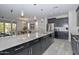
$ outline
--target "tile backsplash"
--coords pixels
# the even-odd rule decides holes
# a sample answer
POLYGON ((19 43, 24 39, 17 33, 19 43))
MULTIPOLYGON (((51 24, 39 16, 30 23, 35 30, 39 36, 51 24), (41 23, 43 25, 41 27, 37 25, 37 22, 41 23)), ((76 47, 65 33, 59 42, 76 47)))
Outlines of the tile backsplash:
POLYGON ((58 31, 69 31, 65 28, 67 27, 55 27, 55 30, 58 31))

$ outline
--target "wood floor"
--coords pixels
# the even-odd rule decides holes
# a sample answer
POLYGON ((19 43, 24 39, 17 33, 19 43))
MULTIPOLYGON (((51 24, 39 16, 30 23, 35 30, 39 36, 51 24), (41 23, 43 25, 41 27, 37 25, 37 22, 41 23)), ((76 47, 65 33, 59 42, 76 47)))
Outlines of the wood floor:
POLYGON ((46 52, 42 54, 44 55, 72 55, 71 43, 67 40, 58 39, 54 39, 54 43, 45 51, 46 52))

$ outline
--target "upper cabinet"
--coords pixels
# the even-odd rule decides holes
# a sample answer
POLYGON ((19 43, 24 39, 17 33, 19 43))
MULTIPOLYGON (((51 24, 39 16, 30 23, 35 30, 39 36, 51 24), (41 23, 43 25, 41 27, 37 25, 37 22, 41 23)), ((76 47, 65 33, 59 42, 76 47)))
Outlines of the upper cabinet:
POLYGON ((79 5, 76 11, 77 13, 77 26, 79 26, 79 5))
POLYGON ((64 17, 66 18, 61 18, 55 19, 57 18, 48 19, 48 23, 54 23, 55 25, 55 27, 63 27, 67 25, 68 27, 68 17, 64 17))

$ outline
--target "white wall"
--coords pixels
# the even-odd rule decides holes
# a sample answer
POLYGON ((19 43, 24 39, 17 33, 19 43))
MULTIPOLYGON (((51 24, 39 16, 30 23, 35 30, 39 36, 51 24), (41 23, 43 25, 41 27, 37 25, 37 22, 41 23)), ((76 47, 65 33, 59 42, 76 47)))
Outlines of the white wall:
POLYGON ((22 22, 18 20, 17 23, 17 31, 22 31, 23 30, 22 23, 22 22))
MULTIPOLYGON (((41 18, 37 18, 38 24, 38 31, 41 32, 45 32, 46 31, 47 23, 47 18, 42 18, 44 19, 41 18), (41 21, 41 19, 42 19, 42 20, 41 21)), ((21 21, 17 21, 17 31, 22 31, 23 28, 22 23, 21 21)), ((31 22, 33 22, 33 17, 32 20, 31 22)), ((29 19, 28 18, 28 20, 29 20, 29 19)), ((27 26, 27 25, 26 24, 26 26, 27 26)), ((36 30, 36 29, 35 28, 35 30, 36 30)))
POLYGON ((38 28, 40 32, 46 32, 47 20, 47 18, 43 18, 43 20, 41 20, 41 17, 38 21, 38 28))
POLYGON ((75 10, 71 11, 69 11, 69 41, 71 41, 71 33, 74 34, 78 34, 78 30, 77 23, 77 14, 75 10))

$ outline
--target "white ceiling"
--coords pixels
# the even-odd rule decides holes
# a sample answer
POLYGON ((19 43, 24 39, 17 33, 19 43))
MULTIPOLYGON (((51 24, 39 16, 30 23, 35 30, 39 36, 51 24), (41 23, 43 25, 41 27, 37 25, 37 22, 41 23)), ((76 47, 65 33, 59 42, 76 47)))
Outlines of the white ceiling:
POLYGON ((32 16, 30 17, 34 16, 45 17, 49 18, 50 17, 56 16, 64 14, 66 14, 70 11, 72 10, 76 10, 76 9, 78 6, 78 4, 39 4, 35 5, 31 4, 0 4, 0 17, 4 16, 4 17, 9 19, 12 18, 16 19, 16 18, 20 17, 21 13, 21 11, 23 11, 25 16, 28 17, 29 17, 32 16), (13 10, 13 16, 10 11, 11 11, 12 8, 13 10), (40 10, 43 9, 43 11, 40 10), (57 7, 58 7, 58 8, 57 9, 57 7))

